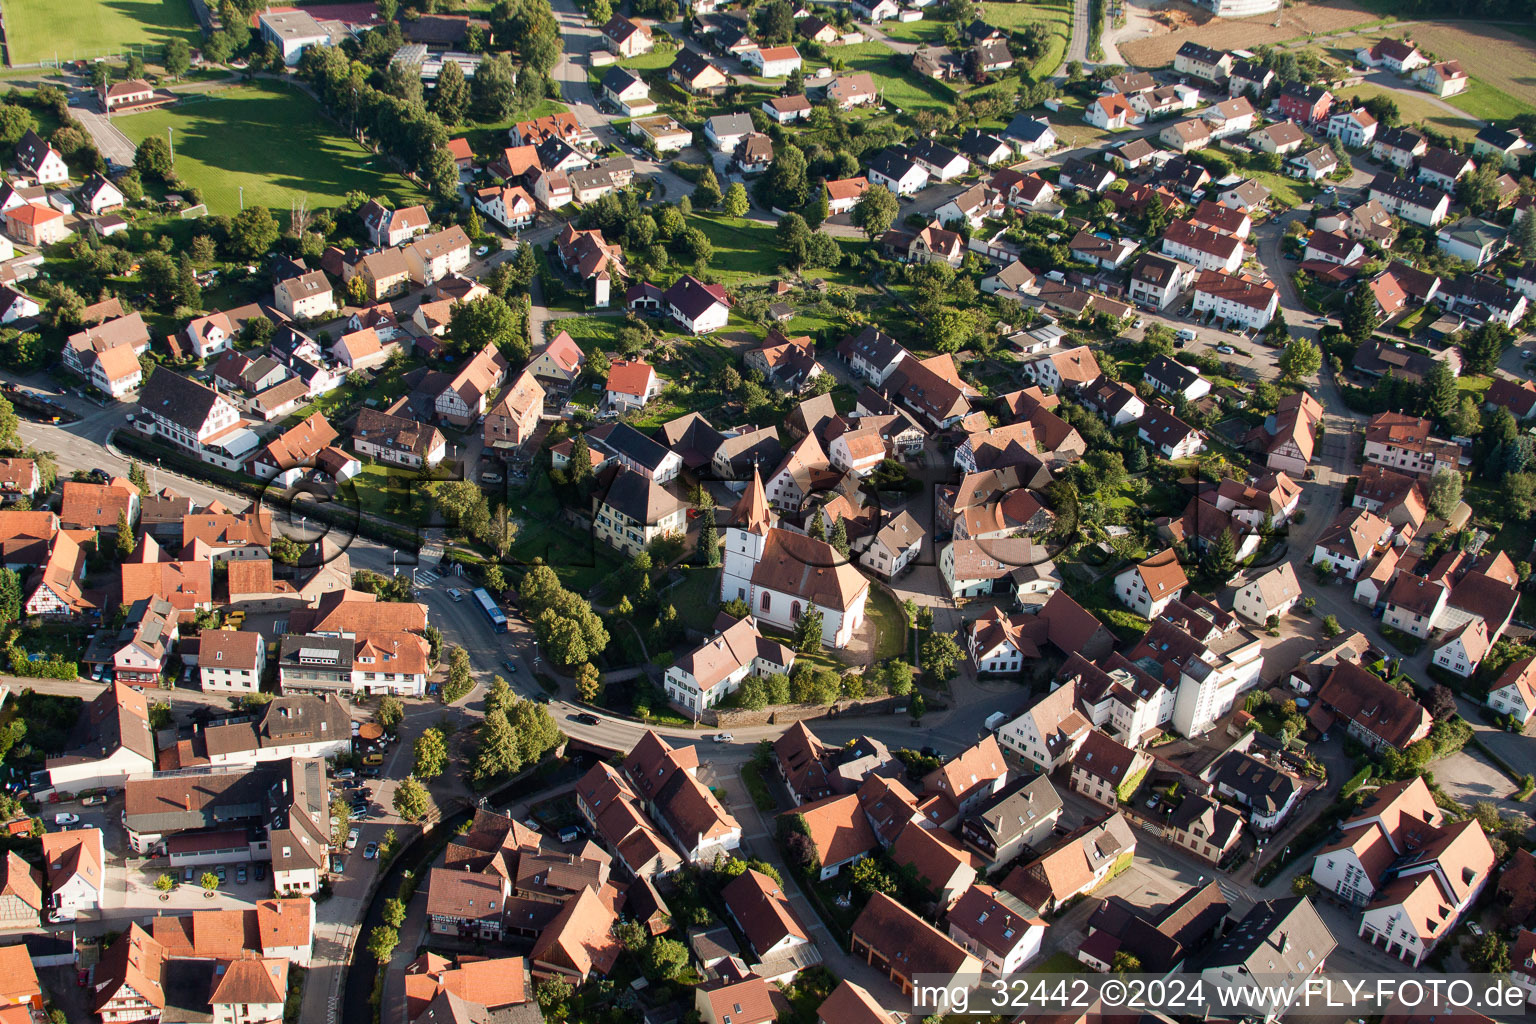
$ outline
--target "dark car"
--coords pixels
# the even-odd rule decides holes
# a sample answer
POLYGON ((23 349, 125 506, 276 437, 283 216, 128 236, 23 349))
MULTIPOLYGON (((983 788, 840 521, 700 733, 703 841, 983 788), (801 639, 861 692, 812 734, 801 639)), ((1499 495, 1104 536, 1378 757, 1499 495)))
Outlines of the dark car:
POLYGON ((599 720, 596 716, 589 713, 582 712, 570 715, 570 719, 580 724, 592 726, 599 724, 599 720))
POLYGON ((510 672, 515 673, 519 670, 517 664, 512 658, 505 658, 502 663, 505 668, 510 672))
POLYGON ((371 766, 363 769, 362 774, 365 778, 378 779, 382 775, 381 768, 377 766, 371 766))
POLYGON ((920 752, 923 756, 941 759, 943 756, 937 748, 932 746, 923 746, 920 752))
POLYGON ((259 861, 255 863, 254 878, 257 883, 265 880, 267 876, 267 862, 259 861))

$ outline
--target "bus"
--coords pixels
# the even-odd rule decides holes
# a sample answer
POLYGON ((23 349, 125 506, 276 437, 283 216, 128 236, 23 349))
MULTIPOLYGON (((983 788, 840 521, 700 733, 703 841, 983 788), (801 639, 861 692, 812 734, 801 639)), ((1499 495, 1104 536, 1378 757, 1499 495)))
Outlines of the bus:
POLYGON ((494 632, 501 633, 507 632, 507 618, 486 589, 478 588, 473 591, 473 595, 487 618, 494 632))

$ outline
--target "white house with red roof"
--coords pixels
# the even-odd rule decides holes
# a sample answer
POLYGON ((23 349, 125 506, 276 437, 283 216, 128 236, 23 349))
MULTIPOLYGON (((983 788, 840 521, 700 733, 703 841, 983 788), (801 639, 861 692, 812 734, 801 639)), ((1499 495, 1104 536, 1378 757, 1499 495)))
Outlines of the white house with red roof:
POLYGON ((1527 723, 1536 712, 1536 658, 1527 657, 1510 664, 1489 688, 1487 703, 1490 708, 1501 714, 1509 714, 1522 723, 1527 723))
POLYGON ((605 387, 605 404, 608 409, 621 413, 640 409, 662 393, 662 384, 652 365, 636 360, 617 360, 611 364, 605 387))
POLYGON ((569 391, 585 367, 586 357, 567 332, 561 331, 532 360, 526 368, 546 390, 563 394, 569 391))
POLYGON ((1168 548, 1125 570, 1115 578, 1115 592, 1121 602, 1143 617, 1150 619, 1156 618, 1169 604, 1181 597, 1188 580, 1175 551, 1168 548))
POLYGON ((476 209, 508 230, 519 230, 532 224, 536 216, 536 206, 533 199, 521 186, 501 187, 494 186, 477 190, 474 201, 476 209))

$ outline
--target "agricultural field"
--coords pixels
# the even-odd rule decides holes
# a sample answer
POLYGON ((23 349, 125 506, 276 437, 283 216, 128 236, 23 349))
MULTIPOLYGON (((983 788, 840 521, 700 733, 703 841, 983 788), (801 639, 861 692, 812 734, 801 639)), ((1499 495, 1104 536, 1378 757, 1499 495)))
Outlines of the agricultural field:
POLYGON ((1157 67, 1171 63, 1177 50, 1188 40, 1219 49, 1249 48, 1319 35, 1327 35, 1382 22, 1380 15, 1350 0, 1334 3, 1296 3, 1286 7, 1277 18, 1274 14, 1234 20, 1212 18, 1195 26, 1151 35, 1118 43, 1118 50, 1128 65, 1143 67, 1157 67))
MULTIPOLYGON (((132 47, 148 47, 155 52, 173 38, 183 38, 196 47, 202 36, 186 0, 4 0, 6 61, 12 66, 43 61, 85 59, 108 54, 122 54, 132 47)), ((146 60, 154 59, 154 53, 146 55, 146 60)))
POLYGON ((231 215, 240 211, 240 187, 247 205, 264 205, 275 210, 288 208, 293 201, 307 200, 311 208, 339 205, 351 190, 387 196, 400 205, 420 200, 420 193, 404 179, 383 169, 373 155, 338 131, 309 97, 296 89, 262 83, 212 92, 207 99, 114 118, 114 124, 136 144, 151 136, 165 137, 172 130, 177 174, 191 186, 200 189, 211 213, 231 215))
POLYGON ((1418 45, 1444 59, 1458 59, 1474 83, 1464 94, 1448 98, 1448 102, 1478 117, 1505 118, 1536 109, 1536 80, 1530 73, 1536 65, 1536 39, 1515 34, 1491 25, 1467 25, 1425 22, 1413 25, 1413 38, 1418 45))

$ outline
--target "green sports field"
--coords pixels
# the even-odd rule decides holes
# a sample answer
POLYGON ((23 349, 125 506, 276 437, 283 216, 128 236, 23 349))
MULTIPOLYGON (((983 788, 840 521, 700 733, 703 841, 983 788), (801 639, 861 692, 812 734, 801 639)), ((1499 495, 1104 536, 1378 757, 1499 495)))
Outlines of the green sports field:
POLYGON ((204 101, 185 101, 173 107, 114 117, 113 124, 136 144, 151 136, 164 137, 171 128, 177 175, 201 191, 211 214, 235 214, 240 208, 239 188, 243 186, 245 204, 287 210, 293 202, 306 198, 311 208, 339 205, 350 190, 388 196, 398 203, 418 202, 422 195, 402 177, 379 169, 374 157, 342 134, 321 112, 317 104, 297 89, 264 83, 210 92, 204 101))
POLYGON ((152 53, 173 38, 183 38, 196 47, 201 35, 187 0, 3 0, 7 61, 12 66, 43 61, 85 59, 101 55, 125 53, 128 47, 149 47, 152 53))

